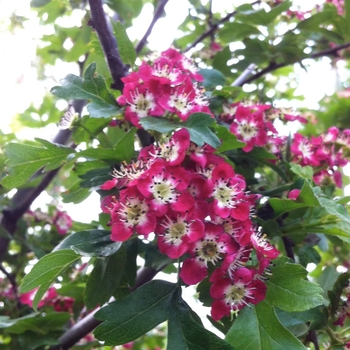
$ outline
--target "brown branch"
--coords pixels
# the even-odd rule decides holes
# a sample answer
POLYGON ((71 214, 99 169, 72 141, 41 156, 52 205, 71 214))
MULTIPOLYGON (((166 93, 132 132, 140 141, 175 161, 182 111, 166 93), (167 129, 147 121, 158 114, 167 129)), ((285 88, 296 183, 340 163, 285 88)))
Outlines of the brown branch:
POLYGON ((337 52, 340 50, 350 47, 350 42, 349 42, 342 45, 339 45, 329 49, 312 54, 306 57, 304 57, 297 61, 293 62, 273 63, 273 62, 268 65, 270 66, 268 66, 249 78, 243 81, 241 85, 243 85, 247 83, 249 83, 275 70, 289 65, 295 63, 303 61, 305 59, 313 59, 326 56, 338 56, 337 52))
MULTIPOLYGON (((223 24, 229 20, 231 20, 229 19, 237 14, 237 11, 232 11, 234 12, 229 13, 224 17, 216 23, 211 25, 211 27, 195 40, 190 46, 186 47, 183 51, 184 53, 195 47, 195 46, 206 38, 212 36, 213 36, 214 32, 218 29, 221 24, 223 24)), ((254 4, 260 3, 260 0, 252 3, 251 5, 256 5, 254 4)))
POLYGON ((103 9, 103 0, 89 0, 90 9, 91 15, 91 19, 90 23, 93 28, 96 32, 98 36, 100 42, 113 80, 113 84, 112 88, 122 91, 124 84, 121 80, 128 72, 127 68, 122 61, 119 54, 116 38, 114 36, 110 24, 107 20, 105 13, 103 9))
POLYGON ((137 45, 135 49, 137 54, 139 54, 142 50, 146 44, 149 36, 151 33, 155 24, 160 18, 163 14, 164 13, 164 9, 169 0, 160 0, 154 14, 152 21, 143 37, 137 45))
MULTIPOLYGON (((67 350, 71 347, 75 345, 79 340, 83 338, 92 331, 102 322, 94 318, 94 314, 100 309, 96 309, 85 317, 79 321, 75 324, 62 335, 58 340, 59 344, 54 346, 49 349, 52 350, 67 350)), ((135 286, 131 289, 133 291, 140 287, 147 282, 152 280, 159 271, 149 267, 143 267, 138 270, 135 286)))

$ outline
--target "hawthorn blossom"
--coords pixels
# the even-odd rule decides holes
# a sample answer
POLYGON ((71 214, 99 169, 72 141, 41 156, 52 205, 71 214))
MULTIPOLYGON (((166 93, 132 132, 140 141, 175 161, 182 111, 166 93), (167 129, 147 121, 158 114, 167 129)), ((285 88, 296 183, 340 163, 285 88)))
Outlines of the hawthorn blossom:
POLYGON ((211 314, 214 320, 219 321, 222 317, 230 315, 231 310, 240 310, 250 303, 257 304, 265 298, 267 288, 264 282, 253 279, 254 275, 250 269, 243 267, 238 269, 237 270, 233 279, 225 278, 220 279, 214 282, 210 289, 210 294, 214 301, 212 305, 211 314))
POLYGON ((57 211, 56 215, 53 220, 53 224, 55 225, 57 230, 59 234, 63 235, 67 234, 67 233, 72 226, 73 223, 71 218, 66 212, 58 211, 57 211))
POLYGON ((186 219, 186 214, 178 214, 176 218, 171 218, 167 216, 162 220, 158 227, 157 234, 158 232, 158 246, 161 252, 173 259, 178 258, 187 252, 191 243, 201 238, 204 232, 204 224, 200 219, 190 220, 186 219))
POLYGON ((222 227, 208 222, 206 222, 205 225, 204 235, 198 240, 192 243, 189 252, 193 257, 185 260, 181 269, 180 274, 181 279, 187 284, 191 285, 199 282, 207 276, 209 264, 216 265, 218 264, 225 254, 233 252, 236 248, 232 241, 232 238, 228 235, 224 233, 222 227))
POLYGON ((266 235, 262 235, 261 232, 254 232, 251 236, 251 243, 256 251, 257 253, 258 260, 261 260, 262 257, 266 257, 270 259, 274 259, 278 257, 280 253, 277 248, 270 243, 266 238, 266 235))

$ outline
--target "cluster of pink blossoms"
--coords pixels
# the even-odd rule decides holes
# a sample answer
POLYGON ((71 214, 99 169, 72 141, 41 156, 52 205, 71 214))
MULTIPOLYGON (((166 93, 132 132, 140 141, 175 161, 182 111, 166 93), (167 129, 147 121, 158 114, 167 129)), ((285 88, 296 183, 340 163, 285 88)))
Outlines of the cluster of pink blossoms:
MULTIPOLYGON (((74 301, 74 299, 70 297, 60 296, 57 292, 55 287, 51 287, 44 295, 41 301, 39 302, 38 307, 47 306, 52 306, 58 312, 67 311, 73 313, 72 309, 74 301)), ((33 301, 38 288, 37 288, 29 292, 21 294, 19 299, 22 304, 25 304, 31 307, 33 306, 33 301)))
POLYGON ((203 112, 211 114, 208 106, 208 102, 204 94, 202 89, 198 88, 195 81, 199 82, 203 81, 203 77, 197 72, 197 69, 190 60, 183 55, 177 50, 170 48, 162 53, 151 65, 143 61, 137 72, 133 72, 123 79, 124 84, 123 94, 116 100, 120 105, 126 105, 125 116, 125 120, 130 122, 135 126, 140 127, 139 122, 141 118, 149 116, 157 117, 166 115, 167 111, 171 115, 176 115, 182 120, 186 120, 190 114, 197 112, 203 112))
POLYGON ((208 278, 212 284, 210 294, 214 300, 212 306, 212 317, 217 321, 234 310, 242 308, 249 303, 255 304, 265 298, 266 288, 264 281, 264 272, 271 260, 279 256, 279 251, 267 241, 252 221, 252 216, 258 196, 245 191, 246 186, 245 179, 240 175, 235 173, 232 167, 222 158, 214 154, 215 149, 207 145, 200 147, 190 141, 189 132, 185 129, 180 129, 173 134, 171 138, 157 146, 153 145, 144 148, 140 151, 138 160, 131 164, 122 166, 114 172, 114 179, 105 183, 101 188, 107 190, 118 188, 117 194, 105 197, 102 203, 102 210, 110 215, 111 239, 115 241, 125 241, 133 235, 142 235, 146 237, 151 233, 155 233, 160 251, 174 260, 187 254, 180 272, 181 279, 188 285, 197 284, 208 276, 208 269, 215 269, 208 278), (254 251, 258 262, 255 266, 247 264, 254 251))
MULTIPOLYGON (((250 152, 255 146, 264 147, 279 158, 287 142, 287 137, 281 137, 273 124, 273 120, 277 117, 285 121, 297 121, 301 123, 307 123, 306 119, 300 116, 281 112, 275 109, 272 109, 270 105, 248 104, 239 102, 223 107, 223 112, 220 116, 221 121, 228 124, 231 132, 236 135, 238 139, 246 143, 246 146, 242 148, 246 152, 250 152)), ((292 140, 290 148, 292 156, 292 161, 303 166, 311 166, 315 168, 314 180, 317 185, 327 184, 331 181, 335 183, 337 187, 342 187, 342 176, 338 169, 345 166, 349 162, 350 150, 350 129, 346 129, 342 131, 335 127, 331 127, 325 134, 317 137, 308 138, 298 133, 294 134, 292 140)))
POLYGON ((274 154, 279 155, 283 146, 285 145, 286 137, 280 136, 273 123, 274 119, 279 118, 285 121, 294 121, 296 120, 302 123, 307 123, 306 119, 300 116, 282 112, 282 111, 272 108, 271 105, 266 105, 242 102, 232 103, 233 104, 223 106, 223 113, 220 115, 219 120, 229 125, 230 132, 237 136, 238 139, 247 144, 243 149, 246 152, 250 152, 255 146, 264 147, 274 154))
POLYGON ((331 179, 338 187, 342 187, 342 176, 338 169, 348 164, 350 153, 350 128, 342 131, 335 127, 330 127, 326 133, 320 136, 309 139, 298 133, 294 135, 293 141, 291 147, 291 151, 293 155, 293 161, 303 166, 311 166, 318 169, 314 174, 314 180, 317 185, 328 184, 331 179))

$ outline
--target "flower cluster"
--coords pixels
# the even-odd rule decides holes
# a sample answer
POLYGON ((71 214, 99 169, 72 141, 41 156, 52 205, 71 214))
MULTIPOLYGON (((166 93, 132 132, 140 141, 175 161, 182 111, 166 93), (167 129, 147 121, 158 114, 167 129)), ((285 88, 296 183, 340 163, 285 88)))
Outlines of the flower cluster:
MULTIPOLYGON (((276 117, 283 121, 297 121, 301 123, 307 123, 307 120, 303 117, 291 114, 285 111, 274 109, 267 105, 239 102, 223 106, 223 112, 220 116, 220 121, 229 125, 230 131, 240 140, 247 144, 243 148, 244 152, 249 152, 256 146, 265 148, 270 152, 280 158, 288 138, 280 136, 273 123, 276 117)), ((342 131, 335 127, 331 127, 324 135, 308 138, 299 133, 294 134, 291 141, 290 150, 292 157, 292 162, 305 166, 311 166, 315 168, 314 180, 317 185, 325 185, 333 181, 340 188, 342 184, 342 177, 338 169, 348 164, 350 153, 350 128, 342 131)))
POLYGON ((102 210, 110 215, 111 239, 115 241, 125 241, 133 235, 143 235, 147 237, 150 233, 155 233, 159 250, 171 258, 175 259, 185 256, 180 273, 182 280, 189 285, 199 283, 210 274, 209 280, 212 284, 210 292, 214 301, 212 307, 212 316, 216 321, 229 314, 231 310, 241 309, 249 303, 256 303, 264 299, 266 290, 263 275, 271 260, 279 256, 279 251, 266 239, 253 223, 252 216, 258 196, 247 192, 245 179, 234 171, 232 167, 222 158, 216 155, 213 148, 207 145, 200 147, 190 141, 188 129, 179 129, 168 139, 158 145, 152 145, 142 149, 137 160, 133 164, 123 165, 114 171, 114 179, 103 184, 102 189, 109 190, 118 187, 117 194, 105 197, 102 203, 102 210), (256 264, 247 264, 252 256, 256 257, 256 264))
POLYGON ((38 209, 34 211, 28 210, 25 217, 28 222, 28 225, 31 226, 33 225, 33 220, 35 223, 40 222, 47 223, 54 226, 59 234, 64 235, 68 233, 73 224, 73 220, 68 214, 67 212, 55 209, 53 214, 45 213, 38 209))
POLYGON ((291 146, 291 152, 293 155, 293 162, 297 163, 303 166, 309 165, 318 169, 314 175, 315 184, 322 185, 328 184, 332 180, 338 187, 342 187, 342 175, 337 169, 340 167, 344 167, 349 161, 350 149, 350 128, 342 131, 335 127, 331 127, 325 134, 320 136, 309 139, 298 133, 295 134, 291 146))
MULTIPOLYGON (((58 312, 67 311, 73 313, 72 308, 74 301, 74 299, 70 297, 60 296, 57 293, 56 288, 51 287, 45 294, 40 302, 39 301, 38 307, 47 306, 53 306, 54 310, 58 312)), ((29 292, 21 294, 19 299, 21 303, 32 307, 34 298, 37 292, 38 288, 37 288, 29 292)))
POLYGON ((278 117, 283 120, 290 121, 297 120, 303 122, 307 121, 304 118, 290 114, 271 108, 271 105, 265 105, 246 102, 238 102, 223 106, 223 113, 220 115, 219 120, 229 125, 230 132, 234 134, 241 141, 246 143, 246 146, 242 148, 246 152, 250 152, 254 146, 264 147, 274 154, 279 155, 282 147, 285 143, 286 137, 280 136, 273 123, 273 120, 278 117))
POLYGON ((133 72, 122 80, 124 84, 123 94, 117 98, 117 102, 122 105, 126 105, 125 114, 125 120, 130 122, 135 126, 140 127, 139 122, 141 118, 149 116, 159 117, 163 116, 167 113, 170 115, 176 115, 182 120, 186 120, 190 114, 197 112, 211 113, 208 106, 208 102, 203 92, 203 89, 197 87, 197 82, 203 81, 203 77, 197 72, 197 68, 193 65, 191 61, 175 49, 169 49, 161 53, 160 57, 156 58, 152 64, 143 61, 138 71, 133 72))

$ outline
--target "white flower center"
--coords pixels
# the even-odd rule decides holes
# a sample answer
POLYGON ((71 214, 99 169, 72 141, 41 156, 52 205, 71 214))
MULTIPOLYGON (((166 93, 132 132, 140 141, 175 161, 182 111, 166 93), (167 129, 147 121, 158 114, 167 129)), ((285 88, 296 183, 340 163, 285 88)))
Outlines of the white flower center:
POLYGON ((131 111, 137 114, 139 118, 142 118, 147 116, 149 111, 150 110, 154 108, 155 104, 153 95, 148 91, 146 91, 146 94, 140 94, 138 90, 137 90, 133 93, 132 98, 132 102, 130 103, 130 107, 131 111))
POLYGON ((121 217, 121 221, 123 221, 124 222, 126 226, 131 227, 144 224, 147 220, 147 216, 146 215, 148 211, 148 205, 143 201, 138 200, 140 199, 134 198, 130 198, 125 204, 121 204, 122 208, 118 211, 121 217))

